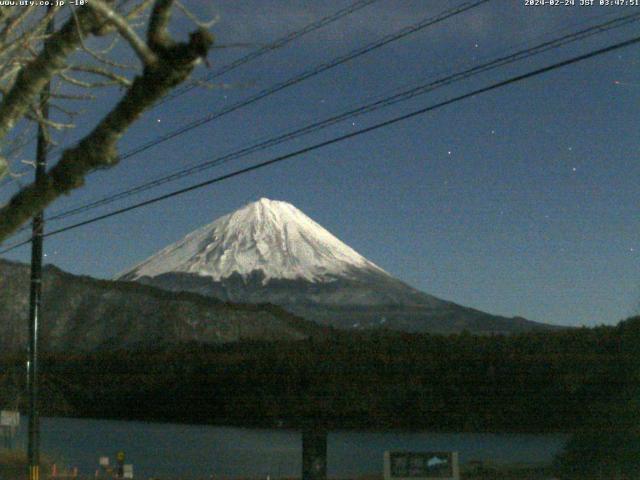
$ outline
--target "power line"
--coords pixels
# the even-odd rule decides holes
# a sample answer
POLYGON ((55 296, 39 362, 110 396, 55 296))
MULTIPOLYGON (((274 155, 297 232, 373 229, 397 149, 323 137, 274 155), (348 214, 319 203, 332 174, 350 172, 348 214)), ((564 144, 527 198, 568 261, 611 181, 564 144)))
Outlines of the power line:
MULTIPOLYGON (((344 16, 354 12, 365 6, 378 0, 366 0, 354 4, 329 16, 323 18, 306 26, 300 30, 291 32, 266 46, 251 53, 223 67, 216 72, 209 75, 197 82, 193 82, 188 86, 183 86, 182 90, 190 90, 197 86, 200 82, 211 80, 271 51, 275 50, 284 46, 292 41, 335 21, 344 16)), ((179 96, 186 92, 179 91, 176 89, 169 95, 155 104, 154 107, 179 96)), ((4 187, 8 186, 16 180, 13 176, 5 180, 0 180, 0 189, 4 187)), ((598 18, 614 15, 614 11, 597 17, 598 18)), ((35 141, 35 136, 30 139, 28 143, 35 141)), ((560 31, 568 29, 572 27, 565 27, 560 31)), ((56 150, 56 148, 51 148, 49 152, 56 150)), ((64 23, 69 17, 63 20, 64 23)))
POLYGON ((497 68, 565 45, 612 29, 621 27, 640 19, 640 13, 635 13, 617 18, 561 37, 505 56, 500 57, 491 61, 401 92, 374 102, 347 111, 255 144, 224 155, 175 172, 77 207, 53 215, 48 220, 53 221, 73 216, 170 182, 247 155, 304 135, 315 132, 340 122, 407 100, 453 83, 497 68))
POLYGON ((423 20, 413 25, 404 28, 396 32, 385 36, 380 39, 327 62, 316 66, 283 82, 271 86, 246 99, 193 121, 179 128, 158 137, 131 150, 120 156, 120 160, 129 158, 168 140, 174 138, 223 116, 252 104, 264 98, 326 71, 345 63, 430 26, 477 7, 492 0, 477 0, 473 2, 466 2, 457 7, 453 7, 435 16, 423 20))
MULTIPOLYGON (((154 146, 176 137, 200 126, 246 106, 275 93, 358 57, 438 23, 477 7, 492 0, 477 0, 473 2, 465 2, 457 6, 444 11, 435 16, 424 19, 419 22, 387 35, 375 41, 332 60, 316 66, 309 70, 264 90, 244 100, 201 118, 139 146, 120 156, 121 160, 134 156, 154 146)), ((61 216, 54 216, 50 220, 62 218, 61 216)), ((64 216, 69 216, 65 212, 64 216)))
MULTIPOLYGON (((278 49, 305 35, 321 28, 355 12, 379 0, 359 0, 349 6, 321 19, 307 25, 299 30, 291 32, 269 44, 250 53, 236 60, 214 72, 205 76, 200 82, 205 82, 210 81, 227 73, 265 54, 278 49)), ((191 83, 175 90, 155 104, 157 106, 184 94, 196 87, 198 83, 191 83)))
MULTIPOLYGON (((245 100, 238 102, 223 109, 191 122, 177 129, 160 136, 129 151, 120 156, 120 160, 130 158, 170 139, 174 138, 232 112, 254 103, 264 98, 363 55, 383 46, 417 32, 423 29, 486 3, 492 0, 477 0, 473 2, 466 2, 443 12, 435 17, 430 17, 371 43, 328 62, 319 65, 310 70, 297 75, 285 81, 263 90, 245 100)), ((284 37, 272 45, 278 44, 277 47, 268 46, 253 53, 256 55, 247 60, 243 60, 253 54, 248 55, 238 60, 238 66, 234 62, 213 75, 211 79, 223 74, 250 60, 302 36, 299 32, 293 32, 290 39, 284 37)), ((366 5, 359 5, 363 3, 369 4, 378 0, 364 0, 355 4, 358 8, 353 9, 353 5, 339 12, 318 22, 325 25, 366 5)), ((304 29, 314 26, 307 32, 321 27, 311 24, 304 29)))
MULTIPOLYGON (((628 40, 540 68, 490 85, 414 111, 338 137, 312 145, 224 175, 135 204, 71 225, 46 233, 44 237, 52 236, 131 211, 164 200, 245 174, 346 140, 404 121, 481 94, 485 93, 570 65, 614 51, 640 42, 640 36, 628 40)), ((31 238, 0 251, 0 255, 8 252, 30 242, 31 238)))
MULTIPOLYGON (((330 61, 319 65, 290 79, 264 90, 245 100, 230 106, 220 111, 209 114, 178 129, 161 136, 145 144, 141 145, 121 156, 120 160, 132 157, 154 146, 183 134, 202 125, 241 108, 323 72, 361 56, 433 25, 477 7, 492 0, 477 0, 472 2, 465 2, 457 6, 444 11, 435 16, 424 19, 417 23, 403 28, 396 32, 387 35, 373 42, 330 61)), ((22 232, 21 228, 16 233, 22 232)))
MULTIPOLYGON (((311 23, 298 30, 290 32, 284 36, 267 45, 252 52, 234 61, 202 79, 180 88, 174 89, 172 93, 166 96, 154 104, 153 108, 184 94, 196 87, 200 82, 204 82, 212 80, 272 51, 279 49, 299 38, 305 35, 341 19, 380 0, 358 0, 352 4, 325 17, 311 23)), ((50 149, 49 152, 53 151, 55 149, 50 149)))
MULTIPOLYGON (((473 2, 466 2, 443 12, 435 16, 424 19, 419 22, 387 35, 375 41, 332 60, 316 66, 283 82, 279 83, 261 91, 245 100, 236 103, 216 112, 211 113, 201 118, 191 122, 177 129, 160 136, 144 144, 140 145, 120 156, 120 160, 127 159, 166 141, 176 137, 234 111, 238 110, 255 102, 316 75, 347 62, 428 27, 477 7, 492 0, 477 0, 473 2)), ((57 219, 70 215, 67 211, 50 219, 57 219)))

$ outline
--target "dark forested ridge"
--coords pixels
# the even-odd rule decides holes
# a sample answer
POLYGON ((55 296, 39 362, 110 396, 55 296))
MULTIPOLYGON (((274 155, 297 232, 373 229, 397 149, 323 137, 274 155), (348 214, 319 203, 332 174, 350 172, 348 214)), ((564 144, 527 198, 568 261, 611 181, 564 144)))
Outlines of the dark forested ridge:
MULTIPOLYGON (((220 345, 189 344, 143 351, 111 351, 71 354, 51 354, 42 361, 44 414, 127 419, 266 426, 299 426, 313 420, 331 428, 394 428, 463 431, 528 432, 573 431, 594 407, 616 403, 623 393, 639 383, 640 316, 610 327, 584 328, 550 332, 538 332, 509 336, 475 336, 466 333, 448 336, 386 332, 350 333, 334 332, 331 339, 282 342, 244 342, 220 345)), ((22 356, 3 357, 3 375, 0 395, 2 405, 13 403, 23 387, 22 356)))
MULTIPOLYGON (((41 343, 42 349, 59 351, 80 350, 86 351, 125 348, 143 348, 159 344, 177 344, 190 341, 217 343, 236 341, 240 338, 270 340, 297 340, 313 335, 322 337, 324 328, 295 316, 274 305, 250 305, 225 303, 213 298, 185 292, 168 292, 160 289, 128 282, 115 282, 68 274, 53 266, 45 266, 43 278, 43 298, 41 343)), ((16 350, 27 344, 29 288, 29 265, 0 260, 0 352, 16 350)))

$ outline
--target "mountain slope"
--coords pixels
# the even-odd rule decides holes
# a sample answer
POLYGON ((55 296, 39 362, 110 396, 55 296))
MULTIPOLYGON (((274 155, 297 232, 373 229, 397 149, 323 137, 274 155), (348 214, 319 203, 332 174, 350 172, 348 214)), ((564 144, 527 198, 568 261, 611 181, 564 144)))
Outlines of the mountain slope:
POLYGON ((145 276, 155 277, 164 273, 192 273, 219 281, 237 273, 242 276, 249 276, 255 271, 263 272, 265 284, 269 279, 304 279, 312 282, 330 279, 334 276, 348 275, 351 269, 387 273, 349 247, 299 210, 286 202, 274 201, 262 198, 197 230, 138 265, 126 274, 119 276, 123 280, 134 280, 145 276))
POLYGON ((320 323, 345 328, 383 327, 407 331, 449 333, 465 330, 480 333, 509 333, 549 327, 535 322, 496 316, 458 305, 421 292, 398 280, 342 242, 291 204, 263 198, 202 227, 139 264, 117 278, 156 286, 173 291, 189 291, 211 296, 227 301, 255 303, 267 302, 279 305, 291 312, 320 323))
MULTIPOLYGON (((98 349, 154 346, 192 341, 210 343, 233 341, 238 339, 283 340, 302 339, 319 333, 320 328, 310 322, 297 318, 278 307, 266 305, 229 305, 212 298, 190 293, 172 293, 156 288, 124 282, 105 281, 71 275, 51 266, 46 266, 43 275, 43 303, 41 327, 41 338, 45 349, 72 351, 86 351, 98 349)), ((26 347, 29 291, 29 266, 0 260, 0 351, 11 351, 26 347)))

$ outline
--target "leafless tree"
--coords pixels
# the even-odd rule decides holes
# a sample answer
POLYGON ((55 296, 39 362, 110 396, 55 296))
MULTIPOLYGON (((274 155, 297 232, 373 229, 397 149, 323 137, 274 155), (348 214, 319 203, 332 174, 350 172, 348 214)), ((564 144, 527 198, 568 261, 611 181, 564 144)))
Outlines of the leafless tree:
POLYGON ((213 41, 208 25, 201 22, 178 0, 87 0, 83 6, 56 5, 49 8, 41 5, 22 5, 16 0, 14 7, 0 3, 0 177, 20 176, 18 152, 39 124, 52 144, 56 133, 72 127, 78 112, 68 106, 73 102, 93 101, 97 88, 119 86, 122 91, 110 110, 93 126, 92 130, 72 146, 60 152, 59 159, 40 183, 23 186, 0 210, 0 241, 11 235, 39 211, 59 197, 83 185, 86 175, 99 168, 107 168, 119 162, 117 143, 130 126, 159 99, 188 78, 195 66, 205 59, 213 41), (174 41, 169 32, 170 17, 177 7, 194 25, 187 41, 174 41), (42 113, 42 96, 50 83, 52 87, 47 97, 52 112, 59 112, 54 122, 42 113), (134 62, 128 65, 122 54, 124 47, 135 54, 134 62), (53 17, 57 26, 52 33, 47 33, 47 25, 53 17))

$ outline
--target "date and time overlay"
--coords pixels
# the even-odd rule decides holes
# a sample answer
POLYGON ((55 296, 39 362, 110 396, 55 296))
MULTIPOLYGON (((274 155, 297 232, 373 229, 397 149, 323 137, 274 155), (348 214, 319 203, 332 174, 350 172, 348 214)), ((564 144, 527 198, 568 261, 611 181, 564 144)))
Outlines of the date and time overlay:
POLYGON ((524 0, 524 7, 534 7, 538 6, 543 7, 575 7, 579 6, 583 7, 602 6, 618 6, 622 7, 627 6, 640 6, 640 0, 524 0))
MULTIPOLYGON (((582 7, 605 6, 619 7, 640 6, 640 0, 522 0, 525 7, 582 7)), ((0 6, 61 6, 68 5, 79 6, 84 5, 90 0, 0 0, 0 6)))

